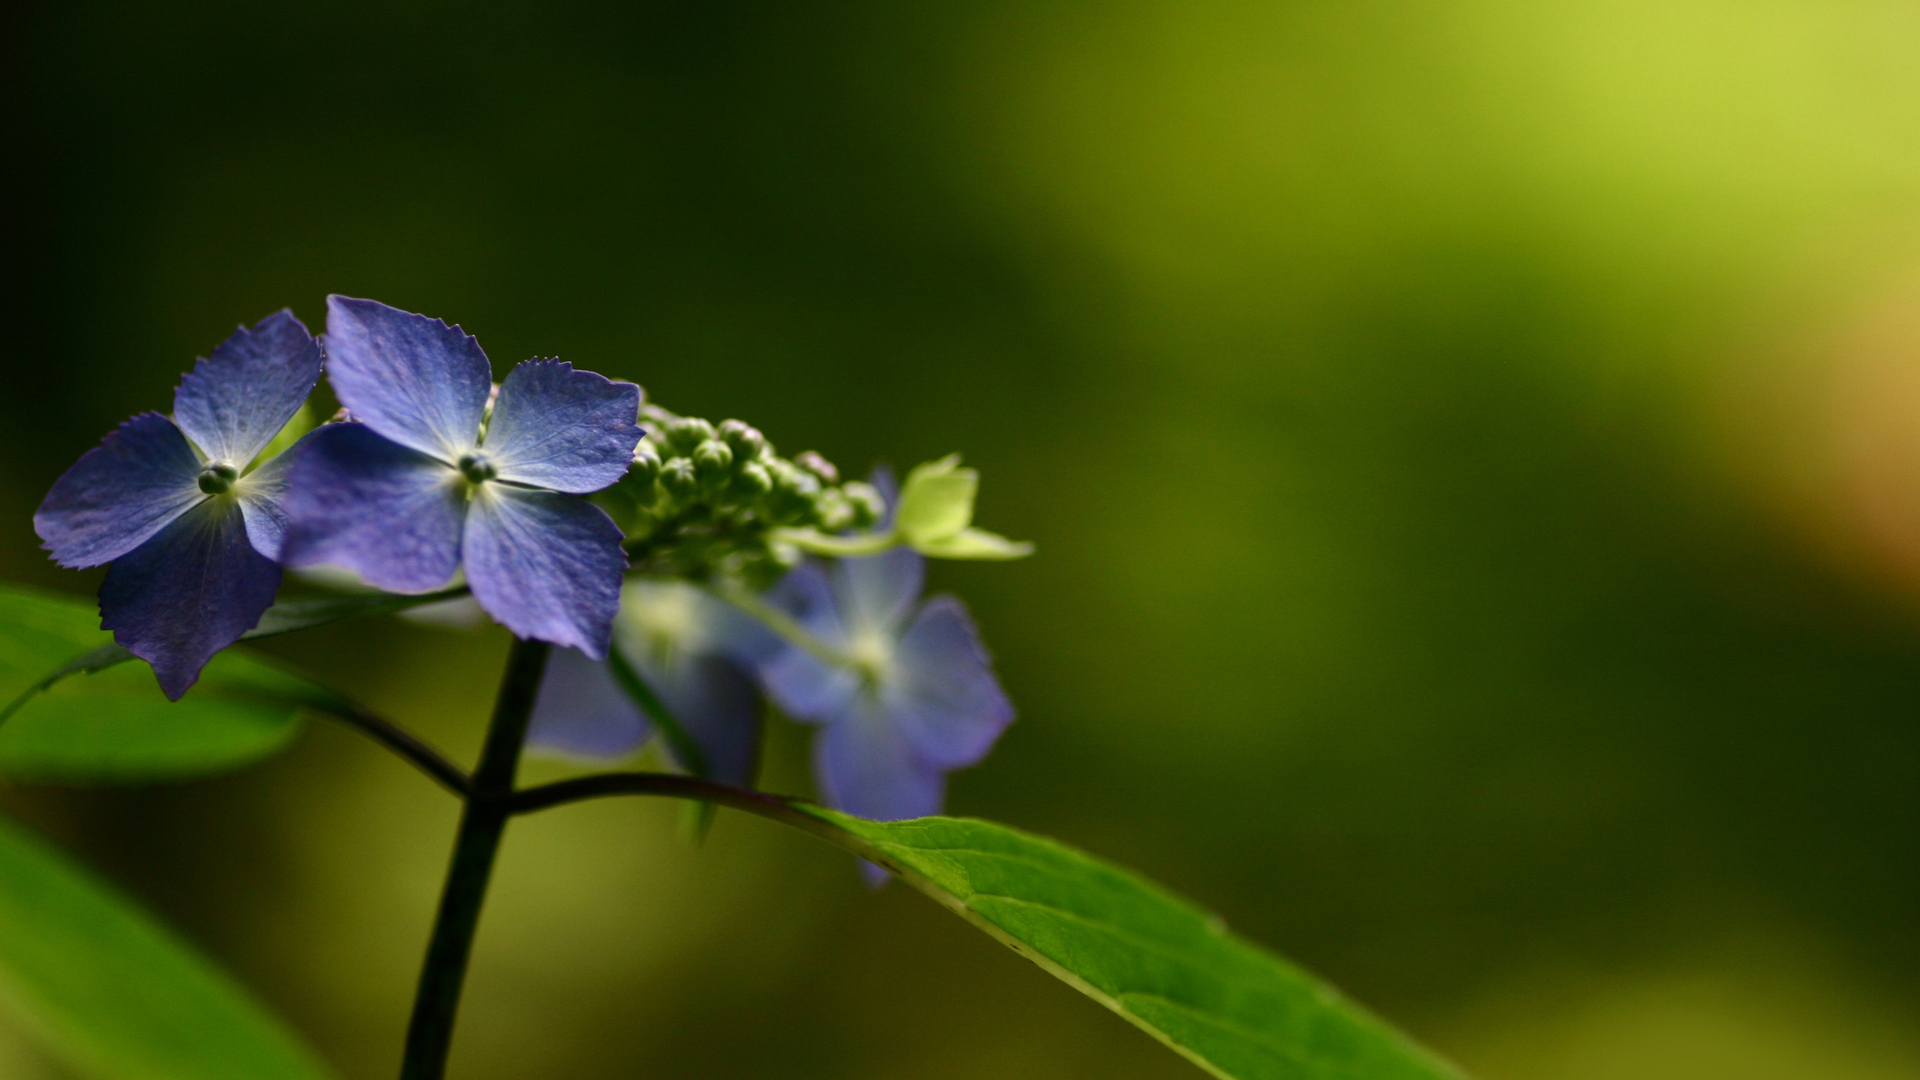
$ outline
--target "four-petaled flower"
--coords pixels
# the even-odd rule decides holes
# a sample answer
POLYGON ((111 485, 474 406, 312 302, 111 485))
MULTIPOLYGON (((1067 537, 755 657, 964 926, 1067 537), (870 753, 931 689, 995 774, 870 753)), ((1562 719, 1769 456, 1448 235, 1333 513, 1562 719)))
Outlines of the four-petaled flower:
POLYGON ((175 393, 173 418, 150 412, 131 418, 86 454, 56 482, 34 516, 35 529, 58 564, 76 568, 112 563, 99 592, 102 624, 122 646, 150 663, 165 694, 175 701, 191 687, 210 658, 256 625, 278 590, 285 519, 282 507, 291 452, 248 468, 304 403, 321 372, 321 352, 305 327, 285 309, 236 332, 185 375, 175 393))
POLYGON ((665 748, 683 768, 722 782, 745 785, 755 781, 763 705, 752 672, 754 663, 779 647, 776 639, 752 619, 689 582, 638 578, 625 585, 608 661, 597 662, 574 650, 558 650, 551 656, 531 720, 528 746, 570 757, 605 760, 626 757, 648 740, 654 728, 632 694, 651 691, 681 731, 668 736, 665 748), (643 687, 631 687, 629 679, 640 679, 643 687))
POLYGON ((947 772, 980 762, 1013 717, 1013 709, 992 672, 989 658, 962 603, 944 595, 918 605, 924 570, 924 557, 904 547, 876 556, 841 559, 830 573, 811 563, 789 574, 775 597, 823 646, 839 654, 835 663, 802 648, 788 648, 762 664, 761 675, 771 697, 792 717, 823 726, 815 744, 816 777, 824 800, 839 810, 882 821, 933 815, 941 810, 947 772))
POLYGON ((292 468, 284 559, 289 566, 325 564, 347 567, 380 589, 418 593, 444 586, 462 566, 475 599, 514 634, 578 649, 597 659, 605 655, 626 564, 621 531, 601 510, 577 496, 607 488, 628 469, 638 438, 639 389, 553 360, 529 360, 511 370, 489 412, 490 365, 476 340, 457 327, 369 300, 329 297, 325 345, 330 383, 355 422, 327 425, 310 436, 292 468))

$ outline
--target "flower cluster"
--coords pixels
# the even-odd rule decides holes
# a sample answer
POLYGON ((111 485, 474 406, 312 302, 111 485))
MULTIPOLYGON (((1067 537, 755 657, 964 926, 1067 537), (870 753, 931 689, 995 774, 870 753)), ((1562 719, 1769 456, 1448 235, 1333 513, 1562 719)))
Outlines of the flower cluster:
POLYGON ((35 516, 36 529, 57 561, 72 568, 112 563, 101 591, 102 623, 128 651, 150 662, 166 695, 178 700, 212 656, 253 628, 276 597, 282 567, 334 563, 394 592, 422 592, 444 587, 461 568, 482 608, 514 632, 604 655, 625 566, 621 530, 582 495, 608 486, 625 474, 638 438, 639 389, 553 361, 523 362, 494 390, 488 360, 474 339, 448 324, 371 301, 329 297, 327 333, 318 343, 288 311, 238 331, 181 381, 172 419, 147 413, 128 421, 57 481, 35 516), (269 461, 254 460, 302 408, 321 373, 324 368, 347 418, 321 427, 269 461))
POLYGON ((458 326, 368 300, 332 296, 318 341, 287 311, 237 331, 180 381, 171 417, 148 412, 125 422, 56 482, 34 518, 37 532, 62 566, 110 566, 100 592, 102 624, 122 647, 150 663, 166 696, 178 700, 213 656, 254 628, 275 600, 284 567, 340 567, 382 591, 420 595, 463 583, 481 609, 517 636, 556 644, 532 716, 530 743, 557 754, 597 760, 627 756, 658 734, 666 755, 686 771, 734 785, 754 783, 766 703, 820 730, 815 758, 821 795, 836 808, 887 820, 938 812, 947 772, 980 761, 1013 716, 972 623, 957 599, 920 600, 925 556, 1008 559, 1029 549, 970 527, 977 476, 950 459, 916 469, 900 494, 887 479, 843 483, 833 465, 811 451, 784 459, 753 426, 677 415, 646 401, 639 387, 543 358, 517 364, 497 386, 481 345, 458 326), (333 421, 306 432, 300 419, 323 370, 342 408, 333 421))
MULTIPOLYGON (((895 547, 882 553, 800 565, 765 598, 675 581, 634 580, 626 590, 609 660, 599 665, 576 653, 557 656, 534 712, 530 744, 561 756, 608 760, 628 756, 659 728, 665 752, 689 771, 734 783, 752 782, 764 694, 791 718, 820 727, 813 760, 822 799, 835 808, 883 821, 937 814, 943 805, 946 773, 980 762, 1014 716, 964 604, 949 595, 921 601, 926 558, 911 548, 895 547)), ((892 526, 893 486, 882 472, 870 486, 881 511, 874 523, 892 526)))
POLYGON ((657 575, 730 578, 759 587, 771 584, 800 563, 802 551, 779 538, 788 531, 800 529, 834 532, 872 527, 885 511, 879 491, 862 482, 840 483, 837 468, 818 453, 808 451, 783 459, 761 432, 740 420, 726 420, 717 425, 700 418, 679 416, 649 402, 641 411, 647 431, 635 454, 633 470, 601 500, 628 531, 631 549, 644 557, 637 569, 657 575))

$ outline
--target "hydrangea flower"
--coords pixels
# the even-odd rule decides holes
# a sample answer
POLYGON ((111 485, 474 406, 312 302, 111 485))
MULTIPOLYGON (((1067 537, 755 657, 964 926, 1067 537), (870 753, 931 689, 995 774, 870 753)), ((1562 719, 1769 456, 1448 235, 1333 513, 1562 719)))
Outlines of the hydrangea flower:
POLYGON ((213 655, 254 627, 277 593, 285 519, 283 505, 290 454, 281 454, 249 470, 249 465, 304 404, 322 370, 321 351, 300 321, 284 309, 249 329, 241 327, 183 378, 175 393, 173 418, 147 412, 127 420, 58 479, 34 516, 35 529, 59 565, 76 568, 112 563, 100 590, 102 624, 119 644, 151 664, 166 696, 178 701, 213 655))
POLYGON ((325 339, 330 383, 354 422, 327 425, 311 434, 293 466, 284 559, 289 566, 334 565, 350 569, 378 588, 417 593, 442 587, 463 567, 475 600, 511 632, 604 657, 626 564, 620 529, 599 509, 578 496, 608 487, 627 470, 638 439, 639 388, 552 360, 523 361, 506 377, 490 410, 490 364, 476 340, 456 326, 372 301, 332 296, 325 339))
POLYGON ((849 662, 834 664, 799 648, 788 648, 761 664, 761 676, 770 696, 792 717, 822 726, 815 745, 816 774, 824 801, 837 809, 877 820, 896 820, 938 814, 943 804, 946 773, 981 761, 1013 717, 1013 709, 991 670, 989 658, 962 603, 944 595, 919 604, 925 558, 902 547, 876 556, 840 559, 830 572, 811 562, 788 575, 775 597, 814 637, 849 662))
POLYGON ((669 739, 667 747, 682 766, 728 784, 750 784, 756 772, 762 707, 752 663, 777 647, 770 633, 739 611, 685 581, 636 579, 626 583, 612 637, 617 659, 600 663, 575 650, 558 650, 551 656, 532 714, 528 746, 566 756, 591 759, 618 759, 634 752, 651 736, 653 727, 611 664, 622 661, 655 694, 695 748, 701 760, 687 761, 685 752, 669 739))

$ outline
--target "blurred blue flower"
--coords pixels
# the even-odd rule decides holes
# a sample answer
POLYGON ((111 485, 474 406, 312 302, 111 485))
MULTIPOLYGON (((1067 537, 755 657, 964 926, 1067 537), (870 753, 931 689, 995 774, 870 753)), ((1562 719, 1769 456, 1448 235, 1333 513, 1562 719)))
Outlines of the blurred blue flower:
POLYGON ((578 496, 607 487, 624 475, 642 431, 637 425, 640 389, 552 360, 524 361, 507 376, 489 413, 490 365, 476 340, 455 326, 375 302, 332 296, 325 342, 330 383, 356 423, 329 424, 311 435, 292 466, 294 490, 288 499, 287 565, 342 565, 378 588, 417 593, 441 587, 463 566, 473 595, 488 613, 516 634, 604 657, 626 563, 620 529, 599 509, 578 496))
POLYGON ((904 547, 871 557, 841 559, 830 572, 810 563, 788 575, 774 598, 825 646, 847 661, 836 664, 792 646, 764 661, 759 670, 769 694, 790 716, 822 726, 815 748, 816 773, 824 800, 837 809, 882 821, 938 814, 942 808, 946 773, 981 761, 1013 717, 1013 709, 991 670, 990 660, 962 603, 944 595, 919 604, 925 559, 904 547))
POLYGON ((557 650, 551 657, 533 710, 528 746, 563 756, 600 760, 626 757, 647 741, 654 729, 614 665, 624 663, 658 698, 691 747, 669 736, 666 749, 684 769, 725 783, 752 784, 757 768, 762 709, 760 693, 752 673, 754 662, 777 648, 772 635, 749 617, 688 582, 672 580, 633 579, 624 586, 609 661, 596 661, 573 649, 557 650))
POLYGON ((35 529, 58 564, 77 568, 112 563, 100 591, 102 624, 124 648, 151 663, 163 691, 175 701, 191 687, 210 658, 256 625, 279 589, 289 452, 247 469, 302 406, 322 371, 321 351, 300 321, 283 309, 249 329, 240 328, 183 378, 176 392, 172 419, 154 412, 134 416, 87 453, 56 482, 34 516, 35 529))

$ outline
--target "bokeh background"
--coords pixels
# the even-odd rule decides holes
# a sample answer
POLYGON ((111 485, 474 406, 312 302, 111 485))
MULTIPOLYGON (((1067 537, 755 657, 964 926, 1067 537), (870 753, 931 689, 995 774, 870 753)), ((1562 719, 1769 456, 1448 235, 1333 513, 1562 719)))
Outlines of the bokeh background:
MULTIPOLYGON (((43 561, 27 518, 58 472, 128 413, 166 406, 176 376, 232 329, 287 304, 317 329, 330 290, 463 321, 502 367, 538 353, 635 380, 672 409, 756 423, 786 452, 815 447, 851 471, 961 451, 985 472, 982 524, 1040 545, 1032 561, 934 570, 975 609, 1022 716, 988 764, 955 779, 951 807, 1059 836, 1175 885, 1493 1080, 1920 1078, 1920 29, 1920 9, 1894 0, 1099 0, 877 2, 345 3, 25 4, 3 17, 6 150, 0 574, 78 593, 94 583, 43 561)), ((457 1077, 1177 1078, 1195 1070, 906 889, 867 892, 839 853, 761 822, 724 814, 704 848, 677 839, 678 807, 631 800, 576 806, 515 825, 481 934, 453 1067, 457 1077)), ((352 1079, 391 1076, 455 808, 423 779, 340 730, 314 728, 288 755, 233 777, 141 790, 8 790, 1 801, 136 893, 257 988, 352 1079)), ((505 639, 396 624, 345 628, 274 646, 464 755, 474 751, 505 639)), ((805 731, 778 726, 768 786, 805 792, 805 731)), ((0 1074, 61 1077, 27 1042, 0 1033, 0 1074)))

